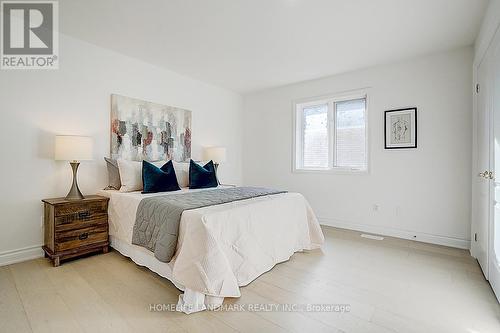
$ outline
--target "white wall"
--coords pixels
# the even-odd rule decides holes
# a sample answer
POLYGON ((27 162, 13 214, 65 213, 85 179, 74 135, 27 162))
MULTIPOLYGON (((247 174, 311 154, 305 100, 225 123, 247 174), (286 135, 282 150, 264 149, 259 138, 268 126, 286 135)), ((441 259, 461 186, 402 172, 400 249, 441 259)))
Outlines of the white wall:
POLYGON ((70 187, 71 175, 69 163, 53 161, 53 143, 55 134, 76 134, 91 135, 94 139, 94 162, 83 162, 79 171, 79 183, 84 194, 91 194, 106 185, 107 177, 103 156, 109 156, 110 95, 114 93, 193 110, 193 157, 201 158, 201 147, 208 145, 223 145, 227 147, 228 160, 220 167, 221 178, 228 183, 241 183, 241 122, 242 100, 238 94, 200 82, 93 45, 61 35, 60 44, 60 69, 51 71, 0 71, 0 102, 1 124, 0 137, 2 162, 0 166, 0 231, 0 263, 40 253, 38 248, 43 242, 41 225, 42 205, 40 200, 49 197, 65 196, 70 187), (20 254, 15 250, 28 248, 20 254))
POLYGON ((312 205, 321 223, 409 238, 461 247, 468 247, 470 236, 471 182, 472 56, 474 51, 470 47, 400 63, 372 68, 259 92, 245 97, 244 110, 243 174, 245 183, 278 187, 303 193, 312 205), (370 173, 365 175, 349 175, 292 173, 292 100, 340 92, 369 87, 369 119, 370 173), (418 107, 418 148, 414 150, 384 150, 384 110, 411 106, 418 107), (374 204, 379 205, 379 211, 372 210, 374 204))
POLYGON ((475 51, 474 62, 477 66, 486 52, 492 40, 494 35, 498 28, 500 23, 500 0, 490 0, 483 19, 480 30, 475 42, 474 49, 475 51))

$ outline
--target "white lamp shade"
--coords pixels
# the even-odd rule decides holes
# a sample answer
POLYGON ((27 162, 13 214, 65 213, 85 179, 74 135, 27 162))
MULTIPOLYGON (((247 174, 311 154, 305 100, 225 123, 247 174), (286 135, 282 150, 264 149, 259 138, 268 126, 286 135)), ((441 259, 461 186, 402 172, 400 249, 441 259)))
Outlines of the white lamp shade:
POLYGON ((214 163, 220 163, 218 164, 225 162, 226 158, 226 148, 224 147, 206 147, 204 150, 204 159, 207 160, 213 160, 214 163))
POLYGON ((93 159, 92 138, 85 136, 55 136, 55 160, 80 161, 93 159))

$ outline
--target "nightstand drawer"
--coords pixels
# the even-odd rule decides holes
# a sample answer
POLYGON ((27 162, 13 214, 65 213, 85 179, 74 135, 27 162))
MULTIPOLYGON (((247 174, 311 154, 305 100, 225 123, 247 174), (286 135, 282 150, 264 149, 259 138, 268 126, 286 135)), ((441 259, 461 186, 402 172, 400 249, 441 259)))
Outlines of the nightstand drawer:
POLYGON ((85 228, 61 231, 55 233, 55 251, 63 251, 77 248, 102 242, 108 242, 108 228, 107 224, 102 224, 104 225, 99 225, 85 228))
POLYGON ((91 219, 83 220, 68 220, 63 223, 55 223, 55 232, 57 233, 74 230, 78 229, 91 227, 101 225, 108 225, 108 215, 98 215, 91 219))
POLYGON ((93 221, 100 220, 108 215, 104 212, 95 212, 85 211, 76 212, 76 213, 55 217, 55 226, 70 224, 79 223, 83 224, 92 223, 93 221))
POLYGON ((64 204, 55 206, 55 221, 56 225, 59 224, 70 223, 74 221, 83 221, 90 220, 97 217, 107 214, 107 201, 100 200, 100 201, 82 203, 78 202, 64 204))

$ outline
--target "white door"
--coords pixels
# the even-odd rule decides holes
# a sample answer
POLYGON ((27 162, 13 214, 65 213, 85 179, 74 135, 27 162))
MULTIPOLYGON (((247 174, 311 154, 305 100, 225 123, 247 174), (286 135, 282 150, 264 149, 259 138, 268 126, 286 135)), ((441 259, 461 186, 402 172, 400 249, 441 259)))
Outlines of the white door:
POLYGON ((491 204, 490 195, 490 144, 491 139, 490 122, 490 109, 488 103, 488 63, 486 57, 484 58, 477 70, 476 118, 476 152, 474 168, 474 204, 472 244, 474 254, 478 261, 486 278, 488 279, 489 225, 489 221, 491 204))
POLYGON ((488 92, 491 97, 491 108, 493 116, 493 152, 494 156, 493 161, 493 171, 492 190, 493 206, 489 232, 490 233, 489 242, 489 281, 497 297, 500 302, 500 34, 498 31, 489 49, 488 64, 490 66, 491 88, 488 92))

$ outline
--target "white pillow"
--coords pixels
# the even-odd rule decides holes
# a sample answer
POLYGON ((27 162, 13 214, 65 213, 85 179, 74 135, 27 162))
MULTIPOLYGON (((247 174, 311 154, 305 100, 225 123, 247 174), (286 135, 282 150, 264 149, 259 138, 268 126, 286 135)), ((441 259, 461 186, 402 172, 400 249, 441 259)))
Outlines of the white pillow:
POLYGON ((188 162, 177 162, 173 161, 173 164, 179 187, 183 188, 189 186, 189 167, 190 163, 188 162))
MULTIPOLYGON (((120 174, 121 184, 120 192, 125 192, 140 191, 143 189, 142 172, 142 161, 133 161, 118 159, 117 161, 120 174)), ((167 162, 163 161, 159 161, 155 162, 150 162, 158 167, 162 166, 167 162)))

